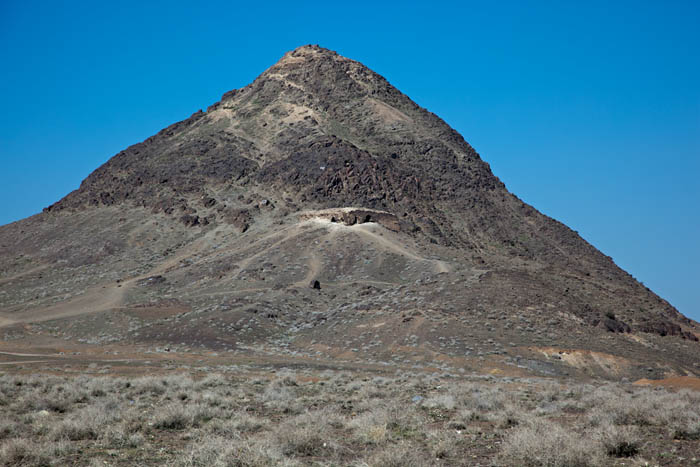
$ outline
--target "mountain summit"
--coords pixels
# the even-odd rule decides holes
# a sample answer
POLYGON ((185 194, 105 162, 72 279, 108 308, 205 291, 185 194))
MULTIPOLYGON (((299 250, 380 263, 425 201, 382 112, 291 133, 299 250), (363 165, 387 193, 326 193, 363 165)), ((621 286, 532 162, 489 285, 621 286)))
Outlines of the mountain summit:
POLYGON ((289 52, 248 86, 224 94, 219 102, 120 152, 86 178, 80 188, 33 217, 0 228, 0 327, 30 347, 54 338, 86 345, 111 345, 142 349, 165 348, 186 352, 198 349, 226 351, 233 355, 374 364, 427 365, 532 373, 654 377, 669 374, 700 374, 699 324, 687 319, 566 226, 542 214, 507 191, 476 151, 440 118, 423 109, 366 66, 318 46, 304 46, 289 52))

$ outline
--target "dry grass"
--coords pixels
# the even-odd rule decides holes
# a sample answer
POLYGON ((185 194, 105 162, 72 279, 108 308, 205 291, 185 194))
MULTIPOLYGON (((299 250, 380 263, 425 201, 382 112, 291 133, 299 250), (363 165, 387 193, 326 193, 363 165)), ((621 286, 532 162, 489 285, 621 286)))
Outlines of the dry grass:
POLYGON ((557 423, 543 419, 536 419, 526 425, 516 428, 506 436, 502 449, 498 456, 499 463, 506 465, 520 465, 524 467, 546 466, 557 467, 592 467, 603 465, 604 459, 601 447, 593 440, 584 434, 569 430, 557 423))
POLYGON ((676 392, 608 383, 583 385, 536 379, 523 380, 471 377, 407 375, 376 377, 327 371, 321 373, 284 371, 275 373, 229 376, 214 374, 198 380, 182 374, 137 378, 0 376, 0 465, 28 466, 120 464, 198 466, 337 465, 372 466, 457 465, 587 466, 592 465, 700 465, 700 394, 686 391, 676 392))

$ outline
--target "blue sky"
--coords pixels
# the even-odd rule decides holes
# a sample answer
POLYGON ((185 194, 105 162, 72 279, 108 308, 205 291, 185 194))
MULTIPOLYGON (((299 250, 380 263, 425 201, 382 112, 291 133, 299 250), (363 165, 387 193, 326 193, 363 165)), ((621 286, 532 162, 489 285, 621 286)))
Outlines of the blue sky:
POLYGON ((441 116, 470 142, 512 192, 544 213, 561 220, 684 313, 700 321, 700 107, 700 2, 431 2, 256 2, 118 2, 42 2, 3 0, 0 9, 0 225, 34 214, 75 188, 84 177, 118 151, 218 100, 225 91, 246 85, 288 50, 313 42, 360 61, 381 74, 420 105, 441 116))

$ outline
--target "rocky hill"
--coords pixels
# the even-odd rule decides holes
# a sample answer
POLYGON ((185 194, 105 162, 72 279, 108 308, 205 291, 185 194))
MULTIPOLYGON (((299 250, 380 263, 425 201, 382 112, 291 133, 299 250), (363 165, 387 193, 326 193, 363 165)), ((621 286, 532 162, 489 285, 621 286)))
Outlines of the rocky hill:
POLYGON ((35 216, 0 228, 0 336, 31 347, 96 346, 172 352, 213 351, 254 358, 283 358, 308 362, 413 365, 531 373, 644 377, 700 374, 700 328, 564 225, 545 216, 510 193, 471 146, 439 117, 420 107, 377 74, 357 62, 317 46, 304 46, 288 53, 246 87, 226 93, 219 102, 117 154, 85 179, 80 188, 35 216))

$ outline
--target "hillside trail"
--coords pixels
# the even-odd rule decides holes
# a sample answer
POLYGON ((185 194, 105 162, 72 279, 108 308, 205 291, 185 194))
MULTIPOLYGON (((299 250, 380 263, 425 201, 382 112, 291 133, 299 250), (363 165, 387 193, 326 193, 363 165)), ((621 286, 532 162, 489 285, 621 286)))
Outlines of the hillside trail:
POLYGON ((32 268, 19 272, 15 274, 0 278, 0 285, 7 283, 24 276, 37 272, 47 269, 50 266, 47 264, 42 264, 32 268))
POLYGON ((128 287, 127 283, 113 285, 90 289, 84 294, 69 300, 46 307, 36 308, 15 313, 0 313, 0 328, 22 323, 35 323, 110 310, 121 306, 125 292, 128 287))
MULTIPOLYGON (((318 279, 322 269, 322 263, 317 254, 313 250, 312 248, 307 248, 304 253, 304 255, 309 257, 307 264, 308 269, 307 273, 303 279, 295 283, 294 286, 299 287, 309 286, 313 280, 318 279)), ((328 233, 318 238, 318 241, 329 240, 334 240, 338 233, 338 229, 331 228, 328 233)), ((325 228, 325 226, 321 226, 321 228, 325 228)))
POLYGON ((427 262, 433 264, 434 272, 440 273, 452 271, 447 262, 440 260, 436 260, 423 257, 406 249, 403 245, 396 241, 380 235, 374 232, 377 224, 369 223, 357 225, 352 227, 357 233, 366 237, 375 243, 384 247, 384 249, 420 262, 427 262))
POLYGON ((298 223, 267 235, 242 248, 229 248, 223 251, 233 254, 240 254, 253 249, 260 244, 272 238, 281 237, 266 247, 260 250, 238 262, 239 270, 242 271, 254 260, 267 253, 271 250, 286 242, 291 240, 302 232, 302 223, 298 223))

